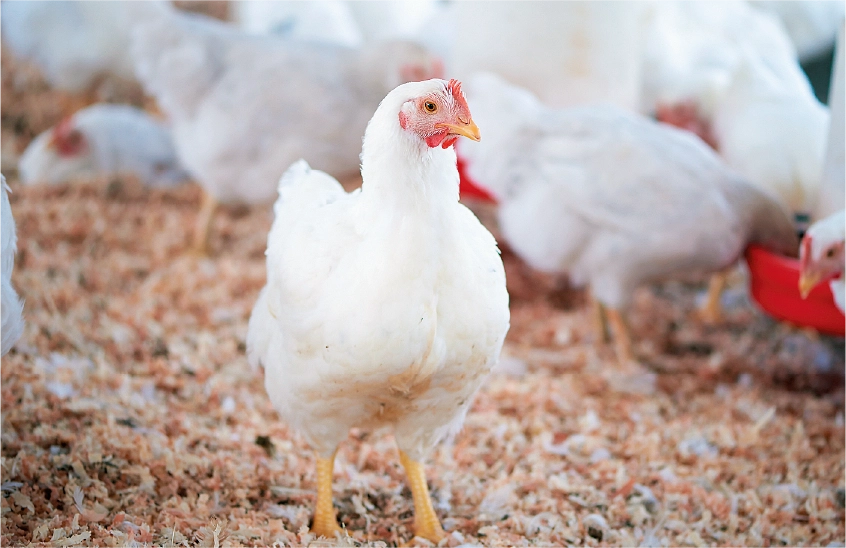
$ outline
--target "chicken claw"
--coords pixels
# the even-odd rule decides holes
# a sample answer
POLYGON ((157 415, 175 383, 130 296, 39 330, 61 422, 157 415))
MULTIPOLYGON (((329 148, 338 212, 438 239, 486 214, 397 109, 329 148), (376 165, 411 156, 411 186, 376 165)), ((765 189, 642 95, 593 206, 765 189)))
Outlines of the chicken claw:
POLYGON ((323 537, 334 539, 337 533, 341 533, 342 531, 336 520, 332 497, 332 482, 334 459, 334 453, 330 458, 317 457, 317 497, 313 522, 311 532, 319 537, 323 537))
POLYGON ((409 458, 404 452, 400 451, 400 460, 406 472, 412 495, 415 510, 414 521, 414 535, 437 544, 446 536, 432 505, 427 485, 424 468, 422 464, 409 458))

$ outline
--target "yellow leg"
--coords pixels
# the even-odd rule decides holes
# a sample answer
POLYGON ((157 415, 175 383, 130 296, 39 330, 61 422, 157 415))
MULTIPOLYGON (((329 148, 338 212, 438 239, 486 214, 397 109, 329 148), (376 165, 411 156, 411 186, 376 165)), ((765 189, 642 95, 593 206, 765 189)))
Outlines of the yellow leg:
POLYGON ((213 216, 218 204, 217 200, 207 192, 203 190, 203 195, 201 207, 198 215, 194 235, 193 250, 196 254, 205 256, 209 254, 209 237, 213 216))
POLYGON ((704 305, 700 310, 700 314, 703 320, 708 323, 715 323, 719 322, 722 316, 721 297, 727 282, 728 273, 725 270, 714 274, 710 277, 707 299, 704 305))
POLYGON ((614 338, 617 356, 620 365, 625 365, 633 361, 633 354, 630 333, 627 325, 619 310, 610 308, 607 311, 609 322, 613 329, 614 338))
POLYGON ((426 539, 436 544, 446 536, 432 505, 427 485, 424 468, 421 463, 411 460, 404 452, 400 450, 400 460, 406 472, 413 499, 415 511, 414 522, 414 528, 415 536, 426 539))
POLYGON ((332 497, 332 486, 333 468, 335 455, 328 458, 317 457, 317 496, 314 517, 311 532, 316 535, 334 539, 337 533, 342 532, 336 520, 332 497))
POLYGON ((608 342, 608 327, 606 318, 604 305, 600 302, 590 293, 590 300, 592 312, 592 316, 593 330, 596 336, 596 343, 600 344, 608 342))

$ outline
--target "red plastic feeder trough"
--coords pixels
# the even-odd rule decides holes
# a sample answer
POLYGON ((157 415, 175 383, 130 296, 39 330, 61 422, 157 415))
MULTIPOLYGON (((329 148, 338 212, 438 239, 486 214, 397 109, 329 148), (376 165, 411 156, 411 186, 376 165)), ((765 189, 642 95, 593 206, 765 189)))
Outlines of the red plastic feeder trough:
POLYGON ((798 287, 800 273, 799 260, 775 254, 759 246, 752 245, 746 251, 745 256, 750 272, 750 292, 757 305, 776 319, 798 325, 811 327, 822 333, 842 337, 846 334, 846 319, 836 306, 828 281, 818 284, 808 295, 806 299, 801 298, 798 287))

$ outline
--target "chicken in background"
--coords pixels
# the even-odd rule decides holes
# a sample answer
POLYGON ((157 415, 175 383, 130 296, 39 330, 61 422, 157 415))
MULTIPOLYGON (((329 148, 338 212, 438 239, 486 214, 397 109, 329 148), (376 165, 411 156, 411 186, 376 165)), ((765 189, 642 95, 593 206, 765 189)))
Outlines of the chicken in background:
POLYGON ((846 313, 846 290, 844 272, 846 257, 844 250, 844 242, 846 238, 846 213, 843 209, 811 225, 803 238, 800 248, 800 272, 799 287, 801 296, 805 298, 813 288, 824 281, 828 281, 833 295, 835 303, 841 312, 846 313))
POLYGON ((286 1, 260 0, 234 2, 234 21, 245 31, 257 35, 272 34, 292 39, 333 43, 349 47, 359 47, 365 42, 349 4, 342 0, 314 0, 306 2, 300 0, 286 1))
POLYGON ((335 450, 352 427, 393 429, 415 506, 414 534, 437 544, 445 535, 432 506, 421 461, 441 438, 457 432, 482 381, 498 359, 510 321, 504 271, 495 240, 470 211, 458 202, 458 175, 453 144, 461 135, 477 141, 480 136, 457 81, 432 80, 401 85, 386 95, 367 126, 361 154, 363 186, 347 194, 338 181, 301 160, 292 165, 280 180, 273 224, 268 237, 266 283, 252 311, 247 334, 247 355, 251 363, 264 365, 266 390, 279 415, 317 450, 317 499, 312 532, 332 538, 340 531, 332 504, 332 475, 335 450))
POLYGON ((0 18, 3 41, 15 54, 36 64, 52 87, 71 94, 65 97, 65 112, 72 112, 99 99, 103 100, 132 94, 136 86, 134 68, 129 52, 129 34, 133 23, 130 2, 59 1, 31 0, 27 1, 5 1, 0 4, 0 18))
POLYGON ((846 22, 841 18, 833 65, 833 73, 829 91, 830 121, 820 190, 817 203, 812 213, 812 221, 820 220, 839 210, 846 202, 846 59, 845 55, 846 22))
POLYGON ((383 96, 401 83, 441 74, 442 64, 420 46, 406 42, 382 42, 353 49, 334 44, 289 40, 273 36, 251 36, 233 26, 195 14, 180 13, 166 5, 146 5, 134 30, 132 47, 139 79, 169 117, 179 159, 206 192, 195 235, 195 247, 202 253, 207 252, 209 227, 217 202, 257 203, 271 200, 280 174, 298 158, 307 158, 312 165, 337 177, 357 176, 361 138, 369 118, 383 96))
POLYGON ((440 2, 433 0, 417 0, 413 2, 402 0, 382 0, 369 2, 347 1, 346 3, 366 43, 397 39, 403 39, 417 41, 431 48, 437 45, 427 39, 427 34, 431 35, 431 25, 436 19, 440 26, 448 23, 443 16, 447 7, 444 2, 440 2))
POLYGON ((350 47, 358 47, 364 44, 392 40, 406 40, 416 42, 441 56, 448 51, 447 37, 452 37, 448 30, 453 28, 446 16, 449 6, 432 0, 421 0, 410 2, 399 0, 359 1, 337 0, 281 0, 251 0, 234 4, 235 20, 242 29, 255 34, 273 34, 299 40, 330 42, 350 47))
POLYGON ((18 169, 22 184, 48 183, 54 184, 106 176, 133 175, 146 185, 167 187, 176 185, 187 180, 188 174, 179 164, 170 134, 167 128, 142 110, 126 105, 98 104, 82 110, 65 119, 33 140, 20 158, 18 169))
POLYGON ((544 106, 531 93, 490 74, 479 74, 468 85, 468 98, 475 117, 485 129, 485 139, 479 143, 460 143, 459 150, 471 178, 494 193, 499 203, 498 218, 503 240, 533 268, 550 273, 567 273, 575 286, 588 286, 594 301, 599 335, 605 334, 602 309, 606 307, 614 332, 618 360, 624 364, 634 359, 630 338, 623 315, 635 289, 642 284, 691 273, 720 271, 735 263, 751 241, 785 254, 795 255, 798 243, 791 219, 776 198, 752 185, 725 166, 716 154, 694 135, 611 106, 555 109, 544 106))
POLYGON ((795 215, 800 229, 807 228, 807 220, 817 204, 821 185, 823 163, 829 126, 829 109, 820 104, 811 91, 800 93, 791 92, 773 71, 749 55, 745 55, 714 114, 712 126, 718 152, 727 164, 757 186, 773 191, 795 215))
POLYGON ((846 4, 838 0, 815 0, 795 1, 773 0, 753 0, 749 2, 755 8, 772 13, 780 19, 797 51, 799 61, 803 62, 818 56, 828 50, 836 40, 839 24, 846 14, 846 4))
POLYGON ((5 355, 14 345, 21 336, 24 322, 22 316, 23 304, 11 283, 11 279, 17 245, 16 228, 8 196, 9 189, 4 176, 0 174, 0 183, 2 194, 2 204, 0 204, 0 224, 2 224, 2 249, 0 249, 0 266, 2 270, 0 274, 0 314, 3 318, 0 327, 2 331, 2 345, 0 355, 5 355))
POLYGON ((743 2, 656 2, 651 5, 644 49, 644 80, 642 108, 664 122, 693 131, 714 147, 730 166, 755 185, 774 192, 799 219, 806 219, 817 202, 828 121, 828 109, 819 103, 798 63, 796 52, 783 26, 775 16, 756 9, 743 2))
POLYGON ((454 26, 449 55, 445 58, 448 73, 464 80, 479 71, 495 72, 511 82, 529 90, 550 106, 561 107, 592 103, 611 103, 634 111, 639 107, 643 2, 584 2, 508 1, 491 2, 476 1, 460 1, 450 5, 447 19, 454 26))

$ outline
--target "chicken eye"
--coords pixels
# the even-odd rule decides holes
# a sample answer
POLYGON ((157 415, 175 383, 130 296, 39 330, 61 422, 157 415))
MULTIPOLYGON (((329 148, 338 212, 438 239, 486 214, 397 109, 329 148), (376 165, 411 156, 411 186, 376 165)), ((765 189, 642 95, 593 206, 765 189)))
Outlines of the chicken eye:
POLYGON ((835 253, 835 251, 833 248, 829 248, 826 253, 826 257, 829 258, 830 258, 834 257, 835 253))
POLYGON ((429 101, 425 101, 427 102, 424 102, 424 109, 429 113, 435 113, 437 110, 437 105, 433 102, 429 101))

